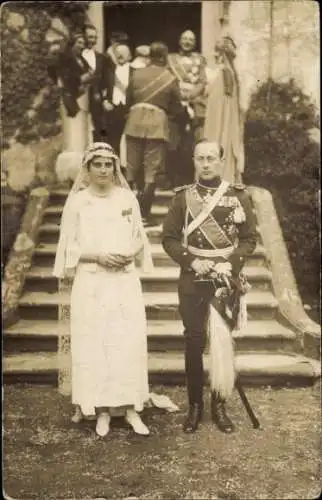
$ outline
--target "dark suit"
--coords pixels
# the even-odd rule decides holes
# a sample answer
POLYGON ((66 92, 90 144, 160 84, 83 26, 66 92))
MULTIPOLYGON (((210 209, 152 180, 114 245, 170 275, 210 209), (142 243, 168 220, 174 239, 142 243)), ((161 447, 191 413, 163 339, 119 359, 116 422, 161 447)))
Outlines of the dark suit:
POLYGON ((103 54, 93 50, 95 58, 95 68, 92 81, 89 90, 89 110, 91 114, 93 126, 93 140, 96 141, 104 140, 105 136, 104 128, 105 128, 103 107, 102 103, 103 99, 110 95, 110 90, 111 80, 109 68, 109 63, 107 57, 103 54))
POLYGON ((164 168, 166 151, 169 140, 169 113, 177 120, 183 119, 185 109, 181 106, 179 87, 175 77, 165 67, 152 64, 145 68, 134 70, 127 92, 127 106, 129 111, 125 128, 127 143, 128 181, 137 183, 143 171, 144 177, 144 191, 141 200, 142 217, 148 217, 153 199, 157 173, 164 168))
POLYGON ((82 75, 88 72, 90 68, 86 60, 82 56, 77 60, 73 53, 68 50, 61 55, 57 63, 57 75, 60 79, 62 83, 62 100, 68 116, 75 117, 79 110, 77 99, 85 92, 87 87, 81 83, 81 79, 82 75))
MULTIPOLYGON (((119 155, 120 144, 120 140, 124 130, 126 120, 127 106, 121 103, 113 107, 111 111, 104 111, 104 128, 106 136, 106 140, 115 150, 119 155)), ((107 97, 108 101, 112 103, 113 97, 113 90, 115 86, 116 82, 116 77, 115 73, 116 67, 111 58, 108 68, 108 88, 107 97)), ((129 81, 131 80, 134 69, 130 67, 129 70, 129 81)))

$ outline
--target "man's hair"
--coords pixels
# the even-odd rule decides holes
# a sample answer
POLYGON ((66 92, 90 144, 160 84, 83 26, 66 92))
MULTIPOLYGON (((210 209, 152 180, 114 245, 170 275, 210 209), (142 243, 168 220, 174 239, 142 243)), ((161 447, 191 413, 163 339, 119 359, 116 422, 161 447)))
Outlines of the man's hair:
POLYGON ((187 29, 185 30, 180 34, 180 38, 184 35, 189 33, 190 35, 191 33, 196 40, 196 35, 191 29, 187 29))
POLYGON ((97 29, 94 25, 90 24, 86 24, 84 27, 84 32, 86 33, 87 30, 95 31, 97 34, 97 29))
POLYGON ((150 46, 150 58, 151 62, 154 62, 166 64, 168 53, 168 48, 166 44, 162 42, 156 41, 158 42, 153 42, 150 46))
POLYGON ((224 150, 223 146, 222 146, 215 141, 209 140, 205 138, 201 138, 203 139, 199 139, 195 144, 194 150, 196 150, 197 146, 200 144, 207 143, 212 144, 217 144, 219 148, 219 152, 220 158, 221 160, 224 156, 224 150))
POLYGON ((149 57, 150 55, 150 46, 148 45, 140 45, 135 48, 135 54, 134 52, 135 57, 149 57))

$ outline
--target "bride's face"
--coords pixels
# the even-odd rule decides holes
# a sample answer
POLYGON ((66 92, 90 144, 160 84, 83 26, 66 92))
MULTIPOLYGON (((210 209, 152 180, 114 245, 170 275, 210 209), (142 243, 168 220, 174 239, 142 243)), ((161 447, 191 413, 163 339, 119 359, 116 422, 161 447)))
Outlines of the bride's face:
POLYGON ((100 187, 106 187, 114 182, 114 162, 112 158, 98 157, 94 157, 89 166, 89 175, 90 183, 95 186, 100 187))

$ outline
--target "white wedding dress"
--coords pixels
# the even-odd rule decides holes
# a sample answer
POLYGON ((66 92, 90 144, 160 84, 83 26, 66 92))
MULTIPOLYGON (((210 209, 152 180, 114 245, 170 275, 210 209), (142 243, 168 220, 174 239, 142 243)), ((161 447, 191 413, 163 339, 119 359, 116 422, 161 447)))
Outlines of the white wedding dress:
POLYGON ((130 253, 138 242, 140 217, 138 204, 133 192, 117 186, 109 195, 103 197, 92 194, 88 188, 78 192, 66 208, 59 243, 64 246, 65 252, 57 252, 54 274, 59 276, 61 267, 71 268, 77 266, 71 294, 70 309, 70 322, 66 320, 66 326, 70 324, 71 380, 72 403, 80 405, 83 415, 93 415, 96 407, 119 407, 132 404, 137 411, 141 411, 145 402, 149 400, 147 357, 147 331, 144 302, 138 271, 133 263, 121 270, 106 269, 95 263, 78 262, 81 254, 116 253, 130 253), (62 253, 64 262, 60 262, 62 253), (64 232, 64 226, 69 229, 64 232))

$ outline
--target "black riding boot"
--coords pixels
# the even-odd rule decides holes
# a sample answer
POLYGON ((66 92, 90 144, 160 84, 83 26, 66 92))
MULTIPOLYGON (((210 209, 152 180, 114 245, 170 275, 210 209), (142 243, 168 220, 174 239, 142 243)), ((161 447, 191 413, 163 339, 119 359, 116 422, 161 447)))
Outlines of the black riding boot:
POLYGON ((145 185, 142 195, 140 198, 140 204, 142 217, 144 221, 148 222, 148 221, 150 214, 151 208, 154 198, 155 187, 156 187, 155 183, 151 183, 145 185))
POLYGON ((211 398, 211 413, 213 422, 216 424, 219 430, 225 433, 232 433, 234 430, 234 426, 232 422, 229 418, 226 413, 225 404, 225 400, 220 397, 217 392, 213 392, 211 398))
POLYGON ((200 420, 202 419, 203 409, 202 405, 197 403, 194 403, 189 406, 189 410, 186 418, 183 425, 183 429, 185 433, 193 433, 197 430, 200 420))

